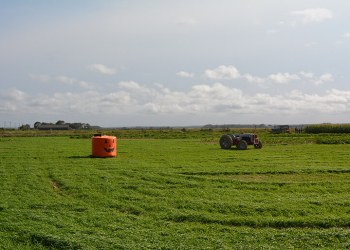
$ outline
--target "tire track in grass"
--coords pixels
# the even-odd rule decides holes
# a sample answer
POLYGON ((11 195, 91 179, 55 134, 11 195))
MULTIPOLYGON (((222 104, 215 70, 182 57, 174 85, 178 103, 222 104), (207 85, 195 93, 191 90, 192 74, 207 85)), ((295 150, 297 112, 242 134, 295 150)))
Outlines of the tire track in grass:
POLYGON ((200 172, 202 171, 194 172, 184 172, 178 173, 182 175, 193 176, 213 176, 240 175, 275 175, 296 174, 309 174, 322 173, 326 174, 331 173, 339 174, 350 173, 350 169, 305 169, 303 170, 298 170, 276 171, 229 171, 207 172, 206 171, 200 172))
MULTIPOLYGON (((269 216, 258 214, 246 217, 242 216, 235 216, 232 214, 215 214, 197 213, 189 211, 186 213, 176 213, 169 216, 165 219, 177 223, 199 223, 207 225, 214 224, 229 226, 257 228, 273 228, 277 229, 300 228, 321 228, 325 229, 332 228, 342 228, 350 229, 350 216, 348 216, 348 212, 342 209, 342 214, 335 213, 330 210, 327 201, 332 204, 336 204, 343 206, 347 204, 340 199, 346 195, 346 190, 342 189, 347 187, 350 179, 350 169, 303 169, 305 170, 269 171, 227 171, 211 172, 207 171, 197 172, 182 172, 180 175, 196 178, 203 178, 212 181, 227 181, 232 184, 232 180, 237 181, 242 184, 244 190, 251 189, 257 191, 256 196, 261 191, 270 191, 273 189, 278 190, 278 186, 282 186, 288 184, 292 185, 309 187, 314 186, 310 191, 313 196, 309 196, 310 193, 306 194, 304 188, 298 192, 299 188, 291 190, 287 189, 283 189, 283 200, 290 202, 286 191, 293 191, 295 201, 300 200, 301 204, 307 201, 311 204, 313 202, 311 198, 319 197, 321 189, 317 187, 324 187, 326 190, 329 185, 334 189, 336 184, 340 195, 332 198, 326 197, 323 203, 318 202, 316 205, 322 210, 329 211, 317 215, 311 214, 308 216, 293 216, 289 217, 269 216), (327 184, 325 188, 323 184, 327 184)), ((234 189, 241 189, 240 186, 234 189)), ((300 202, 294 205, 299 206, 300 202)), ((308 204, 304 205, 308 208, 308 204)))
POLYGON ((245 227, 256 228, 272 228, 277 229, 300 228, 320 228, 327 229, 331 228, 346 229, 350 229, 350 219, 345 220, 337 219, 312 220, 290 219, 286 219, 270 218, 261 220, 261 218, 250 219, 244 218, 232 218, 226 219, 214 218, 210 218, 202 214, 180 214, 176 215, 172 215, 168 216, 165 220, 177 223, 198 223, 208 225, 213 224, 217 224, 227 226, 245 227))

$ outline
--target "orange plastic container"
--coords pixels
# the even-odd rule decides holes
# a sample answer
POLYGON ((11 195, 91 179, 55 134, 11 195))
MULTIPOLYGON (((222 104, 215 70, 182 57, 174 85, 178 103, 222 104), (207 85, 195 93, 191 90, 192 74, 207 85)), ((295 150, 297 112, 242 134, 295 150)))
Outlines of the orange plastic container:
POLYGON ((95 134, 92 138, 92 156, 95 157, 116 157, 117 153, 117 138, 114 136, 110 136, 98 134, 95 134))

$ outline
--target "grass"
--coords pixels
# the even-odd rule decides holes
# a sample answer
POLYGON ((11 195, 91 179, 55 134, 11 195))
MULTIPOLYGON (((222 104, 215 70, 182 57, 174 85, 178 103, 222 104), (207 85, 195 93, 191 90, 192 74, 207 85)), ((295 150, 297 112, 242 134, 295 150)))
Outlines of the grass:
POLYGON ((118 158, 91 158, 91 140, 69 135, 57 137, 0 137, 0 249, 282 249, 350 249, 350 167, 348 161, 349 144, 313 144, 308 136, 279 136, 263 134, 265 143, 262 150, 250 148, 245 151, 219 149, 218 138, 192 136, 181 139, 118 139, 118 158))

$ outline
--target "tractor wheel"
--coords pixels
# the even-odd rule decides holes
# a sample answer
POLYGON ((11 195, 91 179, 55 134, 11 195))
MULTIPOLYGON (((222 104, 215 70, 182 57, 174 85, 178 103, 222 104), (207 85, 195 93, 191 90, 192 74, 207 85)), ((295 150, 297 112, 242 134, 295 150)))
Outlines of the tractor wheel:
POLYGON ((233 143, 232 137, 230 135, 226 134, 224 135, 222 135, 220 139, 220 142, 219 142, 222 149, 230 149, 233 143))
POLYGON ((247 148, 247 142, 244 140, 243 140, 239 141, 239 143, 237 144, 237 148, 240 150, 246 150, 247 148))
POLYGON ((261 149, 262 147, 262 143, 263 142, 259 141, 258 144, 254 144, 254 147, 257 149, 261 149))

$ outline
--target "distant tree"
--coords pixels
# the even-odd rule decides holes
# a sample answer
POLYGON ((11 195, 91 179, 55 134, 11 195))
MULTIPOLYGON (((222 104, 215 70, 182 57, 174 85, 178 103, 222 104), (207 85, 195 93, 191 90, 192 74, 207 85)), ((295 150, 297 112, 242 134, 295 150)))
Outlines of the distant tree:
POLYGON ((22 130, 29 130, 30 129, 30 125, 28 124, 23 124, 17 129, 22 130))
POLYGON ((69 126, 70 128, 75 129, 82 129, 83 124, 81 123, 70 123, 69 126))
POLYGON ((91 127, 92 126, 88 123, 85 123, 83 126, 84 129, 90 129, 91 127))
POLYGON ((39 125, 40 127, 42 123, 37 121, 37 122, 34 123, 34 128, 37 129, 38 129, 39 125))
POLYGON ((65 121, 61 120, 58 120, 56 123, 56 125, 61 125, 65 124, 65 121))

